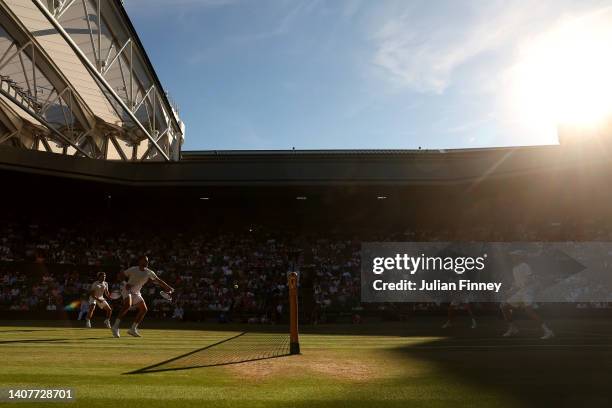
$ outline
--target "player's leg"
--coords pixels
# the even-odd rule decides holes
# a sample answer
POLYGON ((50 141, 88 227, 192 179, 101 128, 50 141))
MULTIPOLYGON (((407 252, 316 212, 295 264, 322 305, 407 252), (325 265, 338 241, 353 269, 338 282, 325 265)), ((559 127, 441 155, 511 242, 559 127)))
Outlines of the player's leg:
POLYGON ((138 313, 134 322, 136 324, 140 324, 140 323, 144 318, 144 317, 148 311, 148 309, 145 302, 144 301, 140 303, 139 302, 138 313))
POLYGON ((453 303, 452 302, 448 304, 447 313, 447 320, 442 327, 444 329, 451 327, 453 323, 455 312, 455 308, 453 303))
POLYGON ((513 318, 513 306, 508 303, 503 303, 500 305, 504 320, 508 323, 508 327, 507 331, 503 335, 503 337, 510 337, 516 335, 519 331, 514 323, 513 318))
POLYGON ((133 305, 132 300, 132 295, 128 294, 126 298, 123 299, 122 307, 119 313, 115 322, 116 322, 122 318, 126 315, 133 305))
POLYGON ((477 325, 475 317, 473 313, 472 308, 470 303, 464 303, 464 308, 470 317, 471 319, 471 328, 474 329, 478 326, 477 325))
POLYGON ((529 318, 533 320, 539 324, 543 331, 543 335, 542 335, 541 339, 548 339, 554 337, 554 333, 542 320, 538 313, 534 310, 532 305, 525 305, 525 312, 529 318))
POLYGON ((101 302, 99 302, 99 306, 106 314, 106 318, 104 321, 104 323, 107 328, 111 328, 110 320, 112 313, 112 309, 109 304, 105 301, 101 302))
POLYGON ((111 329, 114 337, 120 337, 119 331, 119 327, 121 319, 125 316, 132 306, 132 295, 128 293, 124 293, 124 297, 122 307, 111 329))
POLYGON ((138 330, 138 326, 144 318, 148 310, 147 306, 144 300, 141 296, 139 300, 135 306, 138 310, 134 322, 132 326, 128 331, 128 335, 129 334, 135 337, 141 337, 141 336, 138 330))
POLYGON ((91 328, 91 319, 95 310, 96 306, 95 302, 91 303, 90 303, 88 311, 86 316, 85 323, 85 327, 90 328, 91 328))

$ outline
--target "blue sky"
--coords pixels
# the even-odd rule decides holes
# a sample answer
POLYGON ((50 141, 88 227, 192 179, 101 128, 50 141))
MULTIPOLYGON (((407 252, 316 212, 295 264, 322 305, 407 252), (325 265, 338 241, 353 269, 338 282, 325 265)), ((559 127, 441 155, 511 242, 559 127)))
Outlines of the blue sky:
POLYGON ((438 148, 454 148, 557 143, 555 122, 538 113, 540 99, 532 96, 533 82, 526 86, 523 60, 533 44, 548 44, 546 38, 575 19, 586 19, 588 26, 612 24, 611 2, 590 0, 487 1, 331 0, 123 0, 166 91, 176 100, 187 129, 184 149, 277 149, 438 148), (528 88, 517 97, 517 89, 528 88))

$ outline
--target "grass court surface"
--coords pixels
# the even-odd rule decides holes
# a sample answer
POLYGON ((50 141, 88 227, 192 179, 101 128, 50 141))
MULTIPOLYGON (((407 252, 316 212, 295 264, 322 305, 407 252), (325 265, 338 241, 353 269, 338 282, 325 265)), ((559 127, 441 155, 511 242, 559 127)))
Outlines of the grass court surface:
MULTIPOLYGON (((242 407, 435 407, 608 406, 612 398, 612 321, 604 319, 553 320, 549 323, 558 336, 550 341, 539 341, 540 332, 531 322, 517 321, 523 329, 519 337, 510 339, 498 337, 505 329, 504 323, 494 318, 481 320, 478 329, 469 330, 467 320, 459 319, 456 327, 446 330, 439 329, 444 319, 418 318, 408 322, 355 325, 304 326, 300 339, 302 355, 288 356, 288 336, 281 326, 207 325, 167 323, 163 329, 158 323, 145 321, 141 328, 142 338, 129 337, 123 327, 121 339, 114 339, 98 317, 93 329, 65 326, 76 322, 6 322, 0 326, 0 388, 51 388, 72 387, 77 401, 65 406, 78 407, 242 407)), ((61 407, 61 403, 11 403, 12 407, 40 406, 61 407)))

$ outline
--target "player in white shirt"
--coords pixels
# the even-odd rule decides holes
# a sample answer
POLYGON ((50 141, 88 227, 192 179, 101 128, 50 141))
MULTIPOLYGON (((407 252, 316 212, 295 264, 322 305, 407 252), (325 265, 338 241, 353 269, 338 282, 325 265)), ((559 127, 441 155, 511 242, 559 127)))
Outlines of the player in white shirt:
POLYGON ((122 285, 121 294, 123 298, 123 306, 114 324, 111 329, 114 337, 120 337, 119 329, 120 321, 131 308, 136 308, 138 311, 132 327, 126 332, 135 337, 142 337, 138 331, 138 325, 143 319, 148 310, 140 291, 145 284, 150 281, 156 285, 160 286, 169 294, 173 292, 172 288, 155 274, 152 270, 148 268, 148 258, 144 255, 139 258, 139 265, 127 269, 120 274, 119 279, 123 277, 128 280, 122 285))
POLYGON ((97 275, 97 280, 90 286, 89 308, 86 320, 86 327, 91 329, 91 319, 97 306, 106 312, 106 318, 104 322, 107 328, 111 328, 110 319, 112 313, 112 309, 103 296, 109 296, 108 284, 105 280, 106 276, 104 272, 99 272, 97 275))
POLYGON ((502 303, 501 307, 504 318, 509 324, 507 331, 503 335, 503 337, 511 337, 516 335, 519 331, 513 320, 513 310, 517 308, 522 308, 529 318, 535 321, 541 326, 543 333, 541 339, 545 340, 554 337, 553 331, 544 323, 539 315, 534 309, 534 277, 532 269, 521 257, 522 251, 515 251, 512 254, 514 265, 512 271, 514 283, 513 285, 514 293, 507 302, 502 303))

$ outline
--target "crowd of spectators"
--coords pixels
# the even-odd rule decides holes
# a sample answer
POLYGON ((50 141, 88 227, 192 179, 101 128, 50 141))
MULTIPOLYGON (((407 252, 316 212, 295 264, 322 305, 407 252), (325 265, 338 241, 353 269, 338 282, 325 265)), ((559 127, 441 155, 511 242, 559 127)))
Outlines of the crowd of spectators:
POLYGON ((312 295, 316 322, 328 311, 354 311, 360 309, 360 250, 362 241, 558 241, 567 239, 572 233, 575 240, 612 240, 612 230, 588 224, 566 226, 554 222, 537 228, 518 225, 506 230, 483 226, 442 230, 416 228, 397 231, 363 231, 348 233, 313 232, 297 233, 289 229, 249 226, 239 229, 201 231, 195 228, 168 228, 161 230, 139 225, 128 228, 84 222, 68 226, 42 222, 21 222, 12 220, 0 225, 0 310, 29 311, 64 310, 84 299, 98 271, 106 272, 113 291, 119 287, 115 279, 117 272, 135 263, 139 254, 147 254, 150 259, 150 267, 177 290, 172 304, 158 296, 158 289, 151 285, 145 286, 143 293, 153 311, 174 319, 183 319, 186 313, 214 314, 221 320, 228 320, 235 316, 244 316, 251 321, 280 321, 286 313, 287 291, 287 272, 294 270, 312 271, 312 295))

